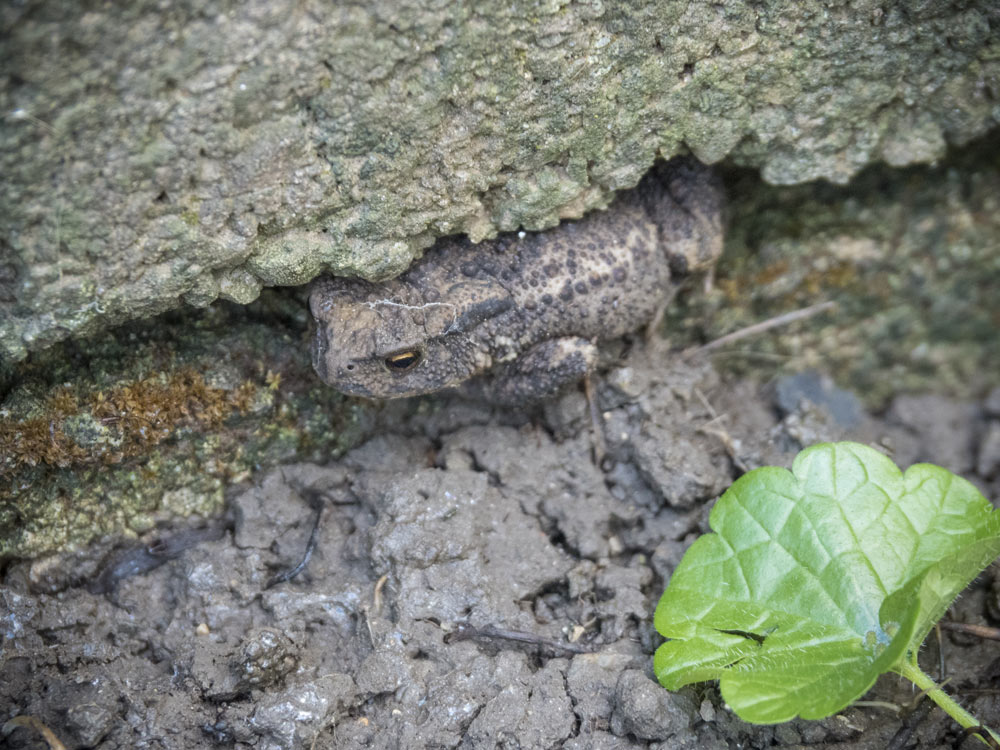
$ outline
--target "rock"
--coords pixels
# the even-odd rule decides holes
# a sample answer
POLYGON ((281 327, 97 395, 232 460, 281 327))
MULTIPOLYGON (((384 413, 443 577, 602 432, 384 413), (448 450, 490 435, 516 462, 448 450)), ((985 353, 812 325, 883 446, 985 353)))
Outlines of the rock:
POLYGON ((615 706, 611 721, 612 732, 619 735, 631 734, 646 740, 666 740, 688 729, 694 719, 695 706, 685 695, 669 692, 649 678, 643 671, 632 669, 622 673, 616 685, 615 706))
POLYGON ((1000 468, 1000 421, 994 420, 987 425, 985 433, 979 441, 976 469, 978 474, 985 479, 990 479, 994 477, 1000 468))
POLYGON ((128 8, 33 0, 4 10, 6 76, 0 154, 3 257, 0 270, 0 357, 16 359, 68 336, 76 337, 184 305, 206 305, 219 296, 246 304, 266 285, 300 285, 325 270, 375 279, 399 274, 435 237, 461 232, 478 241, 500 230, 539 229, 607 202, 613 190, 634 185, 659 153, 670 157, 685 145, 706 164, 728 157, 780 185, 824 178, 840 183, 880 159, 896 166, 938 160, 948 143, 966 143, 995 125, 994 102, 982 93, 998 76, 991 0, 952 5, 838 7, 825 14, 791 0, 763 6, 741 0, 718 6, 662 0, 629 3, 533 4, 490 2, 460 8, 378 2, 320 12, 254 0, 219 14, 181 6, 166 17, 156 3, 128 8))

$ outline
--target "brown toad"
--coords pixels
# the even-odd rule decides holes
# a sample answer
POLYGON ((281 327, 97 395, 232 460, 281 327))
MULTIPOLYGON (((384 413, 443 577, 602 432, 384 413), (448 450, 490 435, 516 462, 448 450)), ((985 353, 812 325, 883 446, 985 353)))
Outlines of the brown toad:
POLYGON ((318 325, 313 346, 313 364, 322 379, 345 393, 372 398, 396 398, 438 391, 490 373, 482 391, 493 401, 513 404, 546 398, 585 376, 596 365, 596 340, 616 338, 647 324, 668 300, 675 275, 709 268, 721 253, 721 192, 710 170, 690 159, 676 159, 647 174, 636 189, 621 193, 609 208, 545 231, 509 233, 475 246, 462 238, 443 238, 402 276, 383 283, 337 278, 318 281, 311 292, 310 307, 318 325))

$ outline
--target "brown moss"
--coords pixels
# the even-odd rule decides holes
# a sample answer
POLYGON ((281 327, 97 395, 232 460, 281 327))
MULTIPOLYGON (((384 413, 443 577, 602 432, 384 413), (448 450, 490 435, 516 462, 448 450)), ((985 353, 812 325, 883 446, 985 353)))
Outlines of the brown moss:
MULTIPOLYGON (((854 288, 869 298, 875 296, 887 300, 892 294, 884 273, 860 269, 858 265, 847 261, 837 261, 824 268, 809 269, 788 292, 774 298, 784 306, 796 306, 809 303, 827 293, 839 293, 854 288)), ((731 279, 718 279, 716 283, 728 301, 735 303, 754 291, 789 274, 789 263, 783 259, 753 273, 745 273, 731 279)))
POLYGON ((752 273, 741 273, 732 278, 726 278, 720 277, 716 279, 716 284, 730 302, 744 299, 748 291, 761 287, 781 278, 788 272, 789 264, 787 260, 780 260, 752 273))
POLYGON ((9 473, 22 467, 43 464, 64 468, 75 465, 112 464, 143 454, 181 429, 204 429, 218 426, 235 412, 246 414, 254 400, 258 387, 248 380, 232 391, 209 386, 201 374, 190 368, 173 373, 117 385, 106 391, 99 390, 78 396, 65 388, 58 389, 46 401, 43 415, 23 419, 0 419, 0 474, 9 473), (81 441, 69 433, 69 420, 84 421, 89 419, 93 424, 92 439, 81 441))

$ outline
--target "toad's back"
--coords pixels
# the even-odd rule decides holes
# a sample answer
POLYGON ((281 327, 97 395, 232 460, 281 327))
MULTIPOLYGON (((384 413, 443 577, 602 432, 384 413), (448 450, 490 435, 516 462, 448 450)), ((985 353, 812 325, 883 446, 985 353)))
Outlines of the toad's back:
MULTIPOLYGON (((477 247, 463 240, 450 240, 435 247, 400 281, 425 289, 445 288, 460 278, 497 285, 512 300, 509 308, 482 323, 486 342, 516 338, 516 348, 521 350, 544 339, 569 335, 600 339, 618 337, 646 323, 665 298, 671 274, 666 254, 660 248, 656 227, 640 206, 623 204, 545 232, 508 234, 477 247)), ((502 360, 504 353, 494 351, 502 360)))

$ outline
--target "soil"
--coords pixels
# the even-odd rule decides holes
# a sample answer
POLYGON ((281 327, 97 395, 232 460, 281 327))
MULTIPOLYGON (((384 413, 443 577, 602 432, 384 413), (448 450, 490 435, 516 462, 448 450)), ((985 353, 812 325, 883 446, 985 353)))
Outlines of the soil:
MULTIPOLYGON (((852 439, 881 446, 902 466, 928 459, 973 480, 995 504, 1000 496, 1000 391, 973 403, 937 395, 899 396, 878 416, 867 413, 857 398, 811 372, 764 384, 719 375, 709 363, 638 345, 600 379, 598 390, 609 455, 602 470, 593 463, 587 404, 578 390, 534 411, 512 412, 451 396, 389 406, 378 435, 330 465, 290 464, 260 474, 252 485, 233 488, 227 518, 160 528, 135 550, 101 547, 7 567, 0 588, 0 717, 36 716, 69 748, 720 748, 982 748, 898 678, 882 677, 866 699, 827 720, 748 726, 728 711, 712 683, 668 694, 652 677, 653 609, 683 551, 706 526, 709 506, 738 475, 759 465, 789 463, 801 447, 822 440, 852 439), (267 585, 301 557, 319 513, 315 550, 300 573, 289 580, 267 585)), ((926 644, 921 659, 930 674, 951 676, 948 689, 983 722, 1000 725, 1000 646, 946 630, 926 644)), ((946 619, 1000 626, 1000 575, 994 565, 962 596, 946 619)), ((3 741, 10 748, 47 748, 37 731, 15 726, 3 741)))

